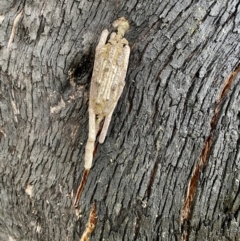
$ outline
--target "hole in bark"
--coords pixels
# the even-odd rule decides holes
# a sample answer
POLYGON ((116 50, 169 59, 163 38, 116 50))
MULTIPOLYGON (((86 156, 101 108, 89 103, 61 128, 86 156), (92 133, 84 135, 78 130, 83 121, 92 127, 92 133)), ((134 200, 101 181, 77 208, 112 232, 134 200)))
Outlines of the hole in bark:
POLYGON ((239 120, 240 118, 240 112, 238 112, 237 117, 239 120))
POLYGON ((93 67, 94 57, 92 51, 90 51, 89 55, 86 55, 82 56, 78 64, 79 65, 76 65, 74 73, 74 77, 77 85, 85 85, 88 81, 88 79, 90 79, 93 67))
POLYGON ((197 78, 200 78, 200 72, 201 68, 199 68, 195 74, 196 79, 197 78))

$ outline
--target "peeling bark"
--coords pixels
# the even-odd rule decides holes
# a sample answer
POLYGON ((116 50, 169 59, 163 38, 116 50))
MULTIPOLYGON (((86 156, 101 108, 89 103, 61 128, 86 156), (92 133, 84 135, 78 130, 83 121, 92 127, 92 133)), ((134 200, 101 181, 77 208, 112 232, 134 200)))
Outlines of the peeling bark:
POLYGON ((240 21, 240 6, 237 1, 150 1, 30 1, 4 1, 0 3, 0 199, 0 240, 6 241, 21 240, 79 240, 91 223, 89 216, 92 210, 97 220, 89 240, 236 240, 240 240, 240 94, 240 69, 239 65, 240 47, 239 25, 240 21), (83 157, 88 131, 88 97, 95 50, 102 29, 108 28, 111 32, 111 24, 116 18, 124 16, 130 21, 131 29, 126 35, 132 52, 130 58, 125 88, 116 108, 104 144, 97 146, 93 165, 80 199, 78 216, 73 205, 76 191, 84 169, 83 157))

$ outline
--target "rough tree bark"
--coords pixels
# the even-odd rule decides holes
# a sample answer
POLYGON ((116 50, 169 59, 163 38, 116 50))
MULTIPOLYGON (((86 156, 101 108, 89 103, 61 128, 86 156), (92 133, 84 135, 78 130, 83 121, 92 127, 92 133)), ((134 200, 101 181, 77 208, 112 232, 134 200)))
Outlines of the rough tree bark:
POLYGON ((1 140, 0 167, 0 241, 21 240, 78 240, 84 231, 93 202, 96 201, 97 223, 90 240, 240 240, 240 186, 240 108, 239 62, 240 50, 240 6, 238 1, 187 1, 152 1, 136 0, 130 1, 70 0, 34 1, 30 0, 12 1, 2 0, 0 4, 0 111, 0 136, 1 140), (72 204, 83 170, 83 159, 88 130, 88 96, 95 49, 101 32, 105 28, 111 29, 111 22, 124 15, 130 22, 131 27, 126 35, 131 47, 130 62, 124 91, 113 116, 105 143, 98 146, 93 166, 80 201, 80 219, 76 215, 72 204))

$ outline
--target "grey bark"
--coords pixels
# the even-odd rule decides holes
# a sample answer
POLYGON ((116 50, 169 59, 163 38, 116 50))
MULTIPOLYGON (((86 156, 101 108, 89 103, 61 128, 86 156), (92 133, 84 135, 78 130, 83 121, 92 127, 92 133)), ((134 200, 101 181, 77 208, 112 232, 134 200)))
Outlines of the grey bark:
POLYGON ((189 240, 240 240, 240 147, 240 84, 238 73, 221 104, 215 127, 211 130, 211 124, 217 99, 226 79, 239 66, 240 46, 240 6, 238 1, 142 1, 86 1, 56 1, 4 1, 0 3, 0 135, 0 241, 21 240, 79 240, 87 222, 92 202, 96 200, 98 221, 90 240, 180 240, 185 228, 189 240), (78 220, 72 204, 83 170, 83 158, 88 129, 88 96, 95 49, 101 32, 105 28, 111 29, 111 22, 124 15, 129 21, 131 27, 126 36, 132 49, 125 88, 113 116, 105 143, 98 146, 97 153, 79 204, 81 216, 78 220), (210 131, 213 135, 207 166, 201 171, 190 219, 183 226, 180 221, 182 209, 189 181, 210 131), (18 22, 12 45, 7 48, 14 21, 23 8, 23 14, 18 22))

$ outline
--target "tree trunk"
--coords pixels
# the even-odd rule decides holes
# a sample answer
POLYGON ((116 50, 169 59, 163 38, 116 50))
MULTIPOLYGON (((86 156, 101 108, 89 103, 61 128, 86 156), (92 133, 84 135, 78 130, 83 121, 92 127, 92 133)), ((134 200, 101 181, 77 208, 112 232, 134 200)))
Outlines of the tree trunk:
POLYGON ((239 71, 240 41, 239 33, 240 7, 238 1, 115 1, 86 0, 76 1, 33 1, 29 0, 13 1, 2 0, 0 4, 0 114, 0 137, 1 141, 0 164, 0 241, 41 240, 78 240, 83 235, 94 200, 96 205, 96 225, 91 235, 91 240, 139 240, 240 240, 240 99, 239 71), (125 88, 114 112, 105 142, 98 146, 94 161, 79 203, 80 217, 76 215, 73 205, 73 200, 84 170, 83 156, 88 132, 88 97, 95 50, 101 31, 106 28, 112 31, 111 22, 124 15, 130 22, 130 29, 126 34, 131 50, 125 88))

